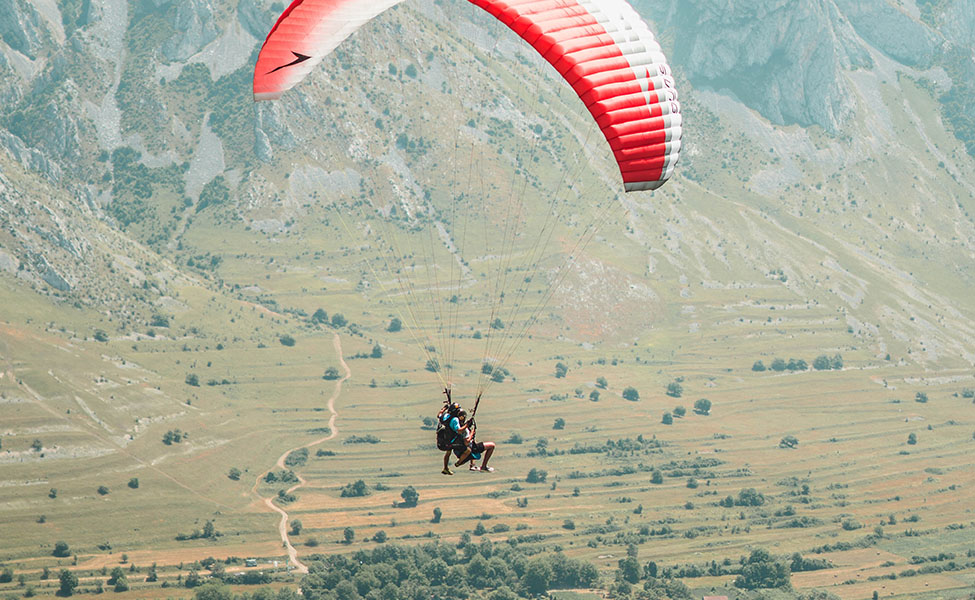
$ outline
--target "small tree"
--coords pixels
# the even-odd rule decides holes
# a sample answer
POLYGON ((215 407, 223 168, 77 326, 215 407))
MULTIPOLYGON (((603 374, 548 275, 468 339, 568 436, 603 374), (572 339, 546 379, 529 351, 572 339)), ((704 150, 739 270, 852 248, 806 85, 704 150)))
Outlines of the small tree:
POLYGON ((329 366, 325 371, 323 375, 323 379, 328 380, 337 380, 340 376, 338 369, 333 366, 329 366))
POLYGON ((409 486, 401 491, 401 497, 403 500, 401 506, 406 507, 413 507, 417 506, 419 495, 413 486, 409 486))
POLYGON ((907 444, 912 445, 916 445, 917 443, 917 438, 916 434, 912 432, 913 433, 910 433, 907 440, 907 444))
POLYGON ((670 412, 665 412, 663 415, 661 423, 667 425, 672 425, 673 423, 673 418, 670 412))
POLYGON ((917 392, 915 395, 915 401, 919 403, 927 403, 928 401, 928 397, 926 393, 924 392, 917 392))
POLYGON ((1 573, 0 571, 0 583, 9 583, 13 581, 14 572, 12 568, 6 566, 1 573))
POLYGON ((440 523, 442 518, 442 511, 439 507, 435 507, 433 511, 433 518, 431 522, 434 523, 440 523))
POLYGON ((374 535, 372 539, 378 543, 384 543, 387 541, 388 537, 384 530, 378 530, 374 535))
POLYGON ((322 308, 318 308, 312 316, 312 320, 318 323, 326 323, 328 320, 328 316, 326 311, 322 308))
POLYGON ((282 345, 289 347, 294 347, 296 342, 295 338, 289 335, 285 334, 280 337, 279 340, 282 345))
POLYGON ((762 360, 758 360, 753 363, 751 370, 757 372, 762 372, 766 370, 766 366, 764 364, 762 360))
POLYGON ((199 387, 199 378, 197 374, 193 373, 188 373, 185 378, 185 383, 190 386, 199 387))
POLYGON ((233 467, 228 471, 228 478, 235 481, 239 481, 242 474, 239 468, 233 467))
POLYGON ((651 483, 656 484, 663 484, 663 476, 661 471, 655 469, 651 475, 651 483))
POLYGON ((43 447, 43 445, 42 441, 38 439, 34 439, 32 443, 31 442, 31 447, 33 451, 38 452, 42 451, 43 447))
POLYGON ((217 534, 214 523, 210 520, 207 520, 204 525, 203 532, 203 537, 207 539, 215 538, 217 534))
POLYGON ((383 357, 383 351, 380 345, 378 344, 373 346, 370 357, 374 359, 379 359, 383 357))
POLYGON ((556 430, 563 430, 565 427, 565 421, 564 419, 560 417, 561 418, 556 418, 553 424, 553 429, 556 430))
POLYGON ((63 541, 59 541, 55 543, 55 545, 52 554, 56 557, 66 557, 70 556, 70 551, 69 547, 67 543, 63 541))
POLYGON ((668 384, 666 392, 667 395, 672 397, 677 398, 681 397, 683 390, 682 386, 679 382, 675 381, 668 384))
POLYGON ((139 479, 134 477, 129 480, 127 484, 129 488, 134 489, 138 489, 139 487, 139 479))
POLYGON ((386 330, 393 333, 398 332, 402 329, 402 323, 399 318, 393 317, 390 322, 386 330))
POLYGON ((711 408, 712 404, 710 400, 702 398, 696 401, 695 400, 694 409, 695 413, 703 415, 709 415, 711 408))
POLYGON ((532 468, 528 473, 526 479, 527 483, 542 483, 546 481, 547 475, 547 471, 532 468))
POLYGON ((596 386, 601 389, 605 389, 608 387, 608 383, 606 378, 601 376, 596 378, 596 386))
POLYGON ((351 527, 346 527, 343 532, 344 540, 345 544, 350 544, 354 541, 355 535, 355 530, 351 527))
POLYGON ((816 370, 829 370, 831 363, 829 357, 825 355, 819 355, 814 359, 813 364, 813 368, 816 370))
POLYGON ((798 439, 792 435, 787 435, 780 440, 779 446, 782 448, 788 448, 793 449, 797 447, 799 443, 798 439))
POLYGON ((97 488, 97 493, 100 495, 107 495, 111 492, 107 486, 102 485, 97 488))
POLYGON ((568 366, 561 362, 558 362, 555 367, 555 378, 564 378, 566 375, 568 370, 568 366))
POLYGON ((630 386, 625 388, 622 393, 622 397, 627 400, 635 402, 639 400, 640 398, 639 392, 634 387, 630 386))
POLYGON ((300 535, 303 525, 301 521, 296 519, 291 522, 291 529, 290 533, 295 536, 300 535))
POLYGON ((787 363, 781 358, 774 358, 771 364, 771 368, 773 371, 780 372, 785 371, 787 367, 787 363))
POLYGON ((58 595, 65 597, 72 595, 79 583, 78 577, 71 571, 67 569, 62 569, 59 576, 59 580, 60 586, 58 591, 58 595))
POLYGON ((331 325, 335 328, 340 328, 345 326, 348 321, 341 313, 337 313, 332 315, 331 320, 331 325))
POLYGON ((678 406, 674 408, 673 413, 675 417, 679 418, 683 418, 686 414, 686 410, 684 406, 678 406))

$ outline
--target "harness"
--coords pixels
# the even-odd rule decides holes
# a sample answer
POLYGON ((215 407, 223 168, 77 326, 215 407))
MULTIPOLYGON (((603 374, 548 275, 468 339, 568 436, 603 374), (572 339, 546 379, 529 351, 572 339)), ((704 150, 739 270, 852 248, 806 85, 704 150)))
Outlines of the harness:
MULTIPOLYGON (((460 404, 453 402, 451 398, 451 389, 445 388, 444 393, 446 397, 445 403, 448 409, 438 418, 436 434, 437 448, 442 451, 446 451, 459 447, 466 447, 465 440, 456 432, 451 429, 449 425, 452 419, 457 417, 461 409, 460 404)), ((480 395, 478 395, 468 423, 468 427, 474 428, 474 418, 480 399, 480 395)))

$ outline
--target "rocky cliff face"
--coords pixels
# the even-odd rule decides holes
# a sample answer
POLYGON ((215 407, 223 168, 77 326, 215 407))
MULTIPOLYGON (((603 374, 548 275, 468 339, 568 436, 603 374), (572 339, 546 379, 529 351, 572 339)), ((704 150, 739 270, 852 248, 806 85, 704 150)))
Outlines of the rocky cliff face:
POLYGON ((851 90, 846 73, 874 66, 873 55, 884 56, 912 68, 927 69, 940 63, 949 44, 972 46, 975 37, 975 4, 962 0, 947 3, 935 19, 923 20, 920 9, 909 2, 842 0, 820 0, 793 3, 787 0, 756 0, 752 2, 730 3, 719 0, 666 0, 662 2, 641 1, 640 5, 660 22, 662 30, 671 32, 674 61, 695 86, 729 92, 776 124, 817 125, 836 133, 852 112, 851 90))

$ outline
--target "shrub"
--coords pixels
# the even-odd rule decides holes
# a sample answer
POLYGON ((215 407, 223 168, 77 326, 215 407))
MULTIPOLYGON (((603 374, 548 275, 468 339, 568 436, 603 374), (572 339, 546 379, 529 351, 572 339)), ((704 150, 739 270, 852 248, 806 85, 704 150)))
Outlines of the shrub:
POLYGON ((353 483, 348 484, 341 489, 340 496, 343 497, 362 497, 370 494, 368 487, 363 480, 360 479, 353 483))
POLYGON ((414 507, 418 504, 419 495, 413 486, 408 486, 400 493, 403 500, 401 506, 406 507, 414 507))
POLYGON ((799 443, 798 439, 792 435, 787 435, 780 440, 779 446, 782 448, 796 448, 799 443))
POLYGON ((683 390, 682 386, 679 382, 675 381, 667 385, 666 395, 677 398, 681 397, 683 390))
POLYGON ((762 372, 766 370, 766 367, 763 362, 764 361, 758 360, 753 363, 751 370, 757 372, 762 372))
POLYGON ((528 473, 525 480, 529 483, 542 483, 546 481, 547 475, 547 471, 532 468, 528 473))
POLYGON ((705 415, 709 415, 712 405, 711 401, 705 398, 702 398, 694 402, 694 412, 698 414, 705 415))
POLYGON ((281 344, 288 347, 293 347, 297 341, 292 336, 285 334, 280 337, 279 340, 281 344))
POLYGON ((632 401, 638 401, 640 397, 638 390, 632 386, 624 389, 622 393, 622 397, 627 400, 632 401))

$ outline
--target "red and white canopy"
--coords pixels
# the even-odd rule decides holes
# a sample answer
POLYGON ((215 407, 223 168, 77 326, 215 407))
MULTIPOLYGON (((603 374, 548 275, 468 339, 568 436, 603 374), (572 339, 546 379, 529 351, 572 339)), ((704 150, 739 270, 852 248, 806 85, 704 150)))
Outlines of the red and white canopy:
MULTIPOLYGON (((621 171, 626 191, 657 189, 670 177, 678 160, 681 143, 681 115, 671 71, 650 29, 625 0, 470 0, 493 15, 535 48, 563 77, 586 105, 608 142, 621 171)), ((295 0, 280 17, 264 43, 255 68, 254 100, 275 99, 302 80, 325 56, 370 19, 403 0, 295 0)))

